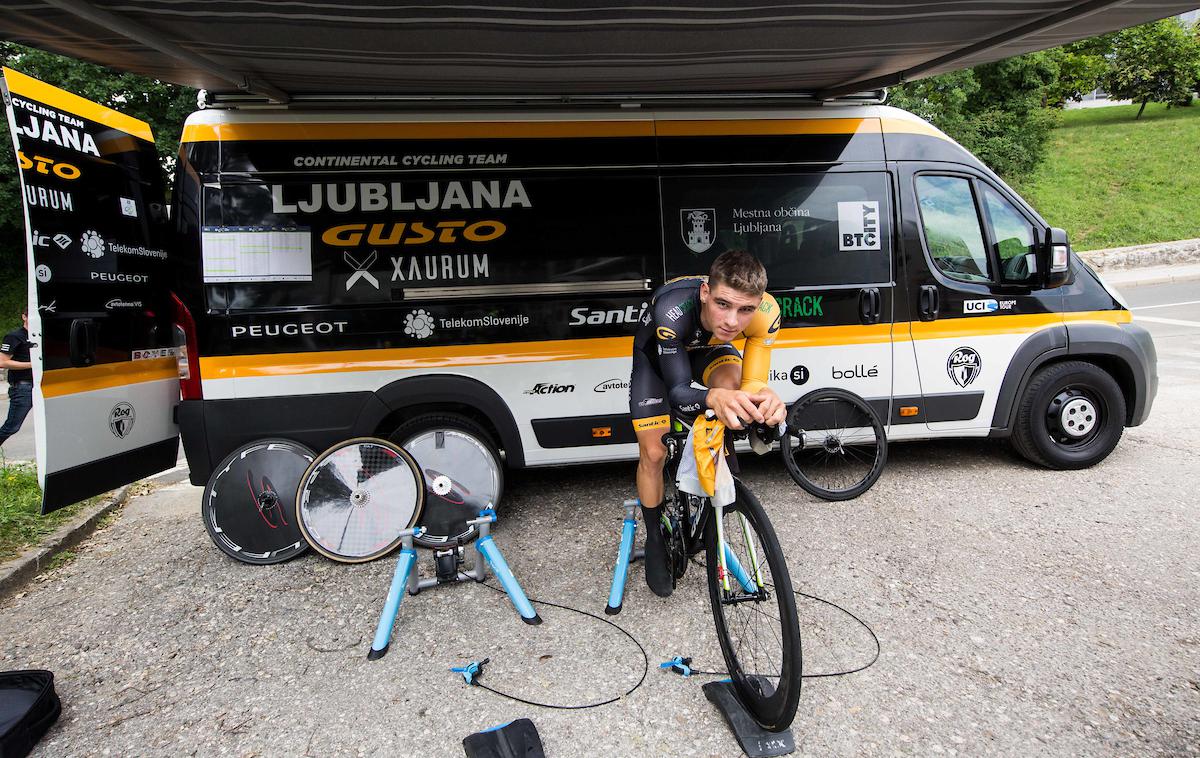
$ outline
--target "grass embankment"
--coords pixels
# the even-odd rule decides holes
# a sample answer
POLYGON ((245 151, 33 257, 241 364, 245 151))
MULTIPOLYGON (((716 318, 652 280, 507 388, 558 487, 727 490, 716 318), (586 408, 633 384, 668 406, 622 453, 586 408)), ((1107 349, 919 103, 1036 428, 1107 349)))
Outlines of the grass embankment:
POLYGON ((1166 105, 1150 104, 1139 121, 1134 119, 1138 105, 1064 111, 1062 125, 1053 132, 1047 158, 1032 177, 1020 182, 1016 189, 1053 225, 1066 229, 1075 250, 1089 250, 1195 238, 1200 238, 1200 102, 1192 106, 1167 109, 1166 105))
POLYGON ((0 461, 0 562, 8 560, 39 541, 77 513, 89 501, 64 508, 46 516, 40 516, 41 492, 34 467, 28 464, 12 464, 0 461))

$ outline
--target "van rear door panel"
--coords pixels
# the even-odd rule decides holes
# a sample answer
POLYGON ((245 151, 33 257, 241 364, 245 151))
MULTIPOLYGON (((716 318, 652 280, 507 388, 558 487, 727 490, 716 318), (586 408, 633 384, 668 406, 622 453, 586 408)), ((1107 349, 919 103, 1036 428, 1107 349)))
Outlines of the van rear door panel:
POLYGON ((175 465, 178 432, 171 414, 178 399, 178 376, 172 347, 168 245, 161 169, 149 125, 5 68, 4 95, 21 177, 27 235, 31 342, 35 386, 33 415, 39 479, 43 487, 44 513, 175 465))

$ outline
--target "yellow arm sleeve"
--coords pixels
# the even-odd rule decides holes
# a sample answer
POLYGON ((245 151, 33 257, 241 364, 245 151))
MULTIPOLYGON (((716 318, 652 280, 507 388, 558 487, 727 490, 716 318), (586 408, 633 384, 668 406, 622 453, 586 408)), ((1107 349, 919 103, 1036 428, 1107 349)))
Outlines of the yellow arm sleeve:
POLYGON ((768 293, 765 294, 757 312, 744 333, 746 340, 743 357, 741 389, 752 394, 766 387, 769 379, 771 347, 780 328, 781 316, 778 302, 768 293))

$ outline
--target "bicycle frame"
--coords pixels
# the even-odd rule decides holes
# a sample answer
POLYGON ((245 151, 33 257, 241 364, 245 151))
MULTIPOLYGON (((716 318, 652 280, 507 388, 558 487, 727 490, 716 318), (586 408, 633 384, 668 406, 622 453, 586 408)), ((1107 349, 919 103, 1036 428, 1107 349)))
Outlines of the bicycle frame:
MULTIPOLYGON (((749 551, 750 569, 749 573, 730 549, 725 539, 723 520, 724 506, 714 505, 710 499, 675 490, 672 499, 682 505, 680 524, 684 528, 683 537, 684 548, 691 555, 702 542, 705 529, 711 521, 716 531, 717 556, 723 592, 727 595, 734 594, 730 579, 731 573, 746 594, 757 598, 763 598, 766 588, 757 551, 751 538, 749 524, 743 514, 738 514, 740 525, 749 551), (696 504, 696 513, 692 514, 692 504, 696 504)), ((672 482, 676 480, 686 435, 682 429, 678 428, 663 436, 667 451, 667 457, 664 468, 672 482)), ((750 598, 735 596, 727 600, 734 602, 750 598)), ((734 454, 732 445, 726 445, 730 455, 734 454)))

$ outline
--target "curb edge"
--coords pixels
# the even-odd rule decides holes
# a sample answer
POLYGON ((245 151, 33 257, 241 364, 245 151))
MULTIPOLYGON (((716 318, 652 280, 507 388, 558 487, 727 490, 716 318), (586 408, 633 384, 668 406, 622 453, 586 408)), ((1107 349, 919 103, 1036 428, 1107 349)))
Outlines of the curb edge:
POLYGON ((30 548, 12 560, 9 564, 0 569, 0 599, 4 599, 13 594, 39 574, 57 555, 78 545, 98 529, 101 519, 125 503, 128 498, 132 484, 121 488, 93 508, 60 527, 37 546, 30 548))

